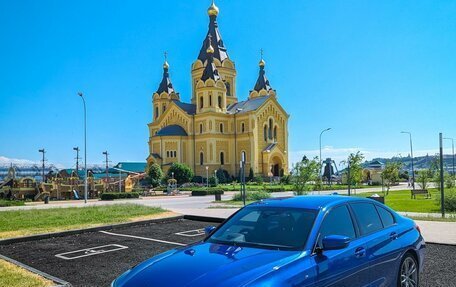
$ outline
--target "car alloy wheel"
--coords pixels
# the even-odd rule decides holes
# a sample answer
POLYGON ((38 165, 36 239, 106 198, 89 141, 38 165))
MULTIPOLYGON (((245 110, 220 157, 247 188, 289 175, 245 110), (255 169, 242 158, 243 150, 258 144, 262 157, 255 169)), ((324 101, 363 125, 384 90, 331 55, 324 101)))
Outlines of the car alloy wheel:
POLYGON ((404 287, 417 287, 418 285, 418 270, 416 260, 411 255, 407 255, 403 261, 400 268, 400 282, 399 286, 404 287))

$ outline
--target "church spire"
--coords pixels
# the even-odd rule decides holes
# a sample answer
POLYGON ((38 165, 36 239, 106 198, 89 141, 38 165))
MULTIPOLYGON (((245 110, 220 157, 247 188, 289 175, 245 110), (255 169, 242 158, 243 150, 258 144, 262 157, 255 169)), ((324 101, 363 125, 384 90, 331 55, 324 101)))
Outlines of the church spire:
POLYGON ((273 89, 272 88, 270 85, 269 81, 266 76, 265 74, 265 70, 264 68, 266 63, 265 62, 263 58, 263 49, 261 49, 261 59, 259 63, 259 67, 260 69, 258 78, 254 87, 254 90, 258 92, 263 89, 268 92, 273 89))
POLYGON ((210 20, 207 34, 199 53, 198 59, 204 63, 208 58, 208 54, 206 50, 206 40, 209 35, 212 37, 213 46, 214 50, 213 57, 217 59, 222 62, 224 60, 228 58, 226 47, 225 47, 219 31, 218 26, 216 19, 219 12, 219 8, 215 4, 213 0, 211 5, 207 10, 210 20))
POLYGON ((165 61, 164 59, 163 68, 163 76, 158 88, 157 93, 160 94, 163 92, 170 94, 174 92, 175 92, 172 84, 170 79, 168 69, 169 71, 169 65, 167 61, 167 52, 165 52, 164 55, 165 61))
POLYGON ((210 78, 214 80, 215 81, 219 80, 220 78, 218 71, 215 64, 213 62, 214 54, 215 50, 212 45, 212 38, 210 34, 207 37, 207 46, 206 50, 207 56, 207 64, 204 70, 202 75, 201 80, 205 81, 210 78))

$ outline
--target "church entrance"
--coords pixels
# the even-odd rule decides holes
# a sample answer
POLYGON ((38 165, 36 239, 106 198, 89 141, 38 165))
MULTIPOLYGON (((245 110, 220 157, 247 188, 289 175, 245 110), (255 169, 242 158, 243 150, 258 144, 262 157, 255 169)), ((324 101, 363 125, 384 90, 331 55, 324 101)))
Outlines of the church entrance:
POLYGON ((275 156, 271 161, 271 172, 274 177, 282 176, 281 175, 282 163, 281 159, 277 156, 275 156))

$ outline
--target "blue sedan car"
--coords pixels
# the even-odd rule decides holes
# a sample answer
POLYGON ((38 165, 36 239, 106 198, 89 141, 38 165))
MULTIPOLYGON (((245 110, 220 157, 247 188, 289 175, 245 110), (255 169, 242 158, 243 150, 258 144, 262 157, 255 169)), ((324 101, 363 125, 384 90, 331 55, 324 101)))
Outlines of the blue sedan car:
POLYGON ((206 228, 207 236, 204 240, 185 247, 171 250, 154 257, 130 269, 114 281, 111 285, 117 287, 150 286, 154 287, 203 286, 345 286, 399 286, 408 287, 418 286, 420 274, 423 268, 425 244, 419 228, 413 221, 398 214, 389 208, 373 200, 340 196, 300 196, 296 197, 263 200, 249 205, 241 209, 219 226, 206 228))

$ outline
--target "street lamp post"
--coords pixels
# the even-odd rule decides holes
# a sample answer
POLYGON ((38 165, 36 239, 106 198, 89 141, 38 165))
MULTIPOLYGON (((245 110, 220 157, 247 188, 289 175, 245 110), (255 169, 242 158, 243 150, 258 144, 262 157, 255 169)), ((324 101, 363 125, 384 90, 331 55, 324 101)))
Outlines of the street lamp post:
POLYGON ((322 143, 321 145, 322 140, 322 136, 324 132, 331 130, 331 128, 327 128, 323 130, 322 130, 319 137, 319 153, 320 151, 319 158, 319 169, 320 185, 321 185, 319 189, 319 195, 322 188, 322 183, 323 185, 322 178, 321 170, 322 166, 322 143))
POLYGON ((206 184, 208 189, 209 187, 209 182, 208 171, 209 167, 207 165, 206 167, 206 184))
POLYGON ((42 182, 45 182, 45 154, 46 152, 44 148, 43 149, 39 149, 39 152, 42 153, 42 182))
POLYGON ((401 133, 410 135, 409 136, 410 142, 411 156, 412 180, 412 187, 414 191, 415 189, 415 179, 414 164, 413 149, 412 136, 411 132, 403 131, 401 131, 401 133))
POLYGON ((454 138, 449 138, 447 137, 443 139, 450 140, 452 141, 452 169, 453 179, 456 175, 455 170, 455 160, 454 143, 454 138))
POLYGON ((108 157, 109 153, 106 151, 102 152, 103 155, 105 155, 105 162, 106 166, 105 170, 106 176, 106 187, 108 190, 109 186, 109 164, 108 166, 109 162, 108 157))
POLYGON ((88 186, 87 175, 87 136, 86 117, 86 103, 83 94, 80 92, 78 92, 78 96, 80 96, 83 102, 84 114, 84 203, 87 203, 88 186))
POLYGON ((78 176, 79 164, 79 151, 80 151, 79 147, 74 147, 73 150, 76 151, 76 173, 78 176))

